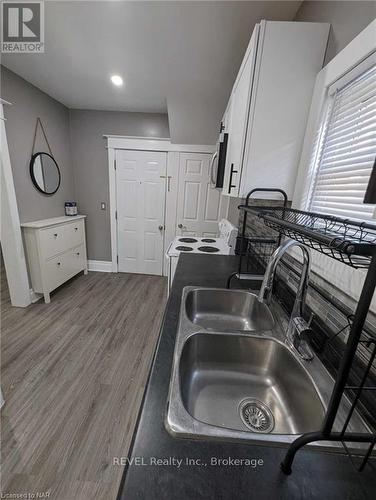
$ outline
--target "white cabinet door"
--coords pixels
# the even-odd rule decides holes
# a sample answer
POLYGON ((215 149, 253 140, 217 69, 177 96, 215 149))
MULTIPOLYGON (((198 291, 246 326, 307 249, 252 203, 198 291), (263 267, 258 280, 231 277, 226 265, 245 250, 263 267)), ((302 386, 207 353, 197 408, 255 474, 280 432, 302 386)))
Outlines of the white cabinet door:
POLYGON ((248 119, 254 72, 259 31, 259 25, 255 26, 246 54, 235 83, 231 96, 229 115, 229 140, 224 181, 223 194, 227 195, 238 196, 239 191, 242 167, 245 141, 248 119))
POLYGON ((221 196, 220 190, 216 189, 211 185, 209 168, 211 156, 210 154, 191 153, 180 153, 179 166, 178 198, 177 205, 177 234, 183 234, 187 236, 216 236, 218 232, 218 223, 221 218, 226 217, 227 213, 228 199, 221 196))
POLYGON ((116 153, 116 186, 117 208, 118 260, 118 269, 122 272, 138 273, 162 275, 163 259, 163 244, 165 209, 166 153, 162 152, 119 150, 116 153))
POLYGON ((257 61, 256 75, 253 88, 242 173, 240 196, 245 196, 251 189, 275 187, 285 190, 290 200, 293 195, 298 166, 315 79, 322 66, 328 37, 329 25, 321 23, 277 22, 262 21, 260 33, 261 55, 257 61))

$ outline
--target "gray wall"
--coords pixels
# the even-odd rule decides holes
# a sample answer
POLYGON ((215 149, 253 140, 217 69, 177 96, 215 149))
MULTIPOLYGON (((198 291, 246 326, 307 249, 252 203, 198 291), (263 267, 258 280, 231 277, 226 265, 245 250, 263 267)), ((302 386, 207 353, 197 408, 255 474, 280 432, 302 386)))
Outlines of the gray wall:
MULTIPOLYGON (((1 96, 14 105, 4 107, 4 112, 7 120, 6 125, 7 138, 12 166, 15 188, 21 222, 25 222, 57 216, 64 214, 64 201, 74 198, 74 187, 69 128, 69 111, 66 107, 1 65, 1 96), (59 166, 61 173, 61 186, 57 193, 51 196, 44 195, 37 190, 32 183, 29 173, 29 163, 31 155, 35 124, 38 116, 41 118, 54 156, 59 166)), ((49 151, 39 128, 35 149, 49 151)))
POLYGON ((332 23, 325 63, 326 64, 369 24, 376 18, 376 1, 304 1, 302 4, 295 17, 294 21, 319 22, 327 22, 332 23))
POLYGON ((111 260, 110 231, 108 161, 107 157, 106 142, 102 135, 127 135, 149 137, 170 137, 167 114, 95 111, 79 110, 70 110, 71 140, 74 168, 75 194, 79 204, 79 212, 87 215, 87 236, 88 258, 94 260, 111 260), (107 203, 107 211, 102 211, 99 205, 102 201, 107 203))

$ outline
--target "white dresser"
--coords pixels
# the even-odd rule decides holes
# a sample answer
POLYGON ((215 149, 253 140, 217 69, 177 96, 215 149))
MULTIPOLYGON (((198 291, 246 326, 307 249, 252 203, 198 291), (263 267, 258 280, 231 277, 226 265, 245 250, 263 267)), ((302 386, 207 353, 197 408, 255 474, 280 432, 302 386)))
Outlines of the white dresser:
POLYGON ((50 292, 55 289, 81 271, 87 274, 87 262, 85 232, 85 215, 79 215, 73 217, 65 216, 35 221, 21 224, 23 231, 29 270, 33 289, 35 293, 43 293, 45 302, 50 303, 50 292))

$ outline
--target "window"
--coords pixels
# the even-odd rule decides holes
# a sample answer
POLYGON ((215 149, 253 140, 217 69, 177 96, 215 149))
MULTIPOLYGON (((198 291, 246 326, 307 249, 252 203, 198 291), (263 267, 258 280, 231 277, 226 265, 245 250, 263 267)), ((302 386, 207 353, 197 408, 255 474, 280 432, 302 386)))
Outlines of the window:
POLYGON ((369 67, 368 63, 368 69, 363 69, 359 75, 359 67, 356 76, 351 72, 329 88, 328 93, 326 117, 322 125, 322 129, 315 148, 313 181, 309 190, 306 205, 307 209, 314 212, 325 213, 365 221, 373 221, 375 206, 362 204, 376 155, 376 66, 369 67))

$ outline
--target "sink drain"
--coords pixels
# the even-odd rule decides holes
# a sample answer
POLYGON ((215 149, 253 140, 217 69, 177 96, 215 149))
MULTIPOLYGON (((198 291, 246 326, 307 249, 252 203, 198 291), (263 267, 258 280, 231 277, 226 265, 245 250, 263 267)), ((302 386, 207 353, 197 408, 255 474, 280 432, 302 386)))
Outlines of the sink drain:
POLYGON ((265 404, 260 401, 256 399, 250 398, 246 398, 240 402, 239 407, 239 414, 241 419, 245 426, 249 428, 251 431, 261 433, 268 433, 272 431, 274 427, 274 419, 273 415, 271 411, 265 404))

